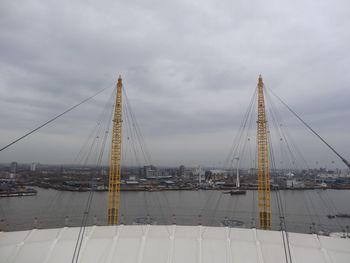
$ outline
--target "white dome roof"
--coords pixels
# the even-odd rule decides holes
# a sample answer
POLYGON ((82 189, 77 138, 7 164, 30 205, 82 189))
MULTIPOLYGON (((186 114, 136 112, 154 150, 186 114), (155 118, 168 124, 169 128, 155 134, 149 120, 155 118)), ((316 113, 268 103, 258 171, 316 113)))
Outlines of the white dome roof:
MULTIPOLYGON (((87 227, 81 249, 79 262, 90 263, 107 262, 136 263, 162 263, 166 262, 177 263, 206 262, 210 263, 229 262, 260 262, 277 263, 286 262, 282 236, 282 232, 221 227, 189 226, 179 226, 171 225, 167 226, 153 225, 121 225, 119 226, 97 226, 87 227)), ((79 227, 71 228, 49 229, 12 232, 0 232, 0 262, 13 262, 38 263, 42 262, 53 263, 71 262, 76 241, 79 231, 79 227)), ((350 239, 344 239, 306 234, 288 233, 292 258, 293 263, 308 263, 312 262, 323 263, 348 263, 350 258, 350 239)))

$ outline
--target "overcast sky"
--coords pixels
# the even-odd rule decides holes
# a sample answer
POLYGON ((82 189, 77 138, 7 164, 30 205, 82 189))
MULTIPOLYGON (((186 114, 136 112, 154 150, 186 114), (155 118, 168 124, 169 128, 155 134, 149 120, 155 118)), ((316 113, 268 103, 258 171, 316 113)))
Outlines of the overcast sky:
MULTIPOLYGON (((114 85, 118 74, 122 74, 125 87, 155 164, 160 165, 220 165, 225 159, 257 83, 257 77, 261 73, 267 86, 281 97, 349 160, 350 158, 350 80, 349 76, 350 62, 349 50, 350 42, 350 2, 338 0, 252 1, 248 0, 236 1, 179 0, 77 1, 10 1, 0 0, 0 133, 0 144, 4 145, 46 120, 103 88, 114 85)), ((90 131, 110 92, 106 90, 106 95, 102 95, 51 125, 0 154, 0 162, 11 162, 71 163, 90 131)), ((299 145, 311 167, 317 162, 331 168, 331 161, 335 161, 334 167, 344 168, 334 155, 297 122, 286 115, 286 122, 290 121, 290 132, 299 145)))

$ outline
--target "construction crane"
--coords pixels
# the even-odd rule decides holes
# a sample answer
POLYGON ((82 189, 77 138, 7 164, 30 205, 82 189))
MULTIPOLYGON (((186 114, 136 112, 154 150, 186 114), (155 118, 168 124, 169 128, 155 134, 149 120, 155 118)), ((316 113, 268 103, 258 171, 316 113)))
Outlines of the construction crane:
POLYGON ((270 170, 269 159, 268 146, 267 127, 267 123, 265 107, 264 94, 264 84, 262 78, 260 74, 258 81, 258 109, 257 132, 258 154, 258 200, 259 222, 259 228, 264 229, 271 230, 271 216, 270 193, 270 170))
POLYGON ((108 193, 108 224, 113 225, 118 224, 119 218, 120 196, 120 188, 121 166, 122 126, 122 79, 120 75, 119 76, 117 84, 117 90, 113 123, 112 144, 110 158, 109 178, 108 193))

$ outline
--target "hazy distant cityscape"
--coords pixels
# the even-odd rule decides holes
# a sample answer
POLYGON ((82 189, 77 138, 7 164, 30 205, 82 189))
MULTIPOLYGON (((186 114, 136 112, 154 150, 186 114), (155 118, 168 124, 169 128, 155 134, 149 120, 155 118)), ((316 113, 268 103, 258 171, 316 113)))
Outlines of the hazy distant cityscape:
MULTIPOLYGON (((24 164, 13 162, 11 164, 0 164, 0 193, 2 196, 19 195, 33 195, 37 192, 31 187, 50 188, 65 191, 108 191, 108 167, 102 167, 98 168, 91 166, 57 165, 47 165, 38 163, 24 164)), ((196 190, 200 189, 211 190, 230 190, 236 187, 237 173, 237 169, 222 169, 210 167, 186 167, 182 165, 178 167, 157 167, 151 165, 140 167, 122 167, 121 180, 121 191, 151 191, 174 190, 196 190)), ((350 189, 350 174, 348 170, 317 168, 319 169, 289 170, 277 169, 271 171, 271 185, 272 189, 316 189, 320 188, 339 189, 350 189)), ((239 169, 239 173, 240 189, 252 190, 257 189, 257 182, 256 169, 239 169)))

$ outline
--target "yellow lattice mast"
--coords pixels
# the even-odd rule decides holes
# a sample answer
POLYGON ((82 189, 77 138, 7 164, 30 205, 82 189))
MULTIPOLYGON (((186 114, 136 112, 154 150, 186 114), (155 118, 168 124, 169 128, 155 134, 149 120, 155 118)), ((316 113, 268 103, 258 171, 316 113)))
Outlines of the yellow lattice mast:
POLYGON ((268 151, 267 123, 265 108, 264 95, 264 84, 262 78, 260 74, 258 82, 258 109, 257 132, 258 154, 258 200, 259 222, 259 227, 263 229, 271 229, 271 217, 270 194, 270 171, 268 151))
POLYGON ((120 195, 121 160, 122 129, 122 80, 120 75, 117 84, 117 90, 115 108, 113 123, 112 144, 111 148, 110 161, 109 175, 108 198, 108 224, 111 225, 118 224, 119 217, 120 195))

